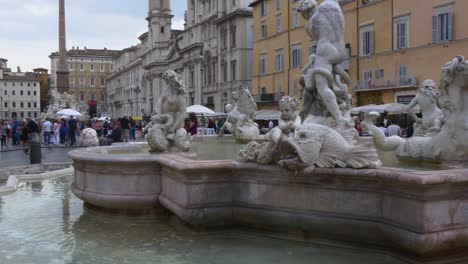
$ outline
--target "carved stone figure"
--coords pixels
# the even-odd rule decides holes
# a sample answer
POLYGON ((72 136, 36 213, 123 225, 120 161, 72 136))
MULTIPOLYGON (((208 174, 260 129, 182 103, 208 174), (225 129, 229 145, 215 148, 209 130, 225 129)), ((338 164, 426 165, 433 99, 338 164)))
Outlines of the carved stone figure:
POLYGON ((307 21, 306 30, 311 39, 317 42, 317 51, 309 57, 309 61, 304 70, 304 74, 299 81, 304 88, 304 101, 299 118, 295 116, 294 109, 297 104, 294 100, 284 96, 280 103, 280 108, 282 113, 279 126, 265 135, 263 143, 250 142, 244 150, 239 153, 238 160, 246 162, 255 162, 261 164, 278 164, 284 168, 295 171, 309 171, 316 167, 379 168, 381 164, 376 149, 367 144, 356 142, 356 132, 351 117, 351 96, 348 92, 348 88, 351 82, 347 73, 338 65, 346 59, 344 40, 344 17, 340 6, 337 0, 325 0, 319 6, 315 0, 300 0, 298 6, 298 10, 307 21))
POLYGON ((218 136, 224 136, 224 130, 227 129, 236 139, 240 141, 247 142, 252 140, 256 140, 260 138, 260 134, 258 129, 258 125, 253 121, 255 111, 257 110, 257 106, 247 87, 241 87, 236 94, 233 93, 234 98, 238 98, 233 108, 230 104, 226 106, 226 110, 228 114, 228 118, 224 125, 220 129, 218 136))
POLYGON ((172 70, 168 70, 163 74, 163 78, 169 87, 167 88, 160 97, 156 105, 155 113, 151 118, 150 122, 145 129, 148 132, 146 136, 148 142, 151 148, 150 152, 157 152, 177 150, 178 151, 188 151, 190 148, 190 141, 191 139, 184 128, 184 120, 187 115, 186 110, 186 90, 181 78, 177 73, 172 70))
MULTIPOLYGON (((377 147, 384 150, 395 150, 398 159, 404 159, 431 160, 447 162, 462 162, 468 160, 468 114, 468 102, 464 102, 468 96, 468 84, 465 82, 468 77, 468 64, 461 55, 449 62, 442 68, 441 95, 439 99, 445 122, 442 126, 438 134, 431 136, 416 136, 408 139, 404 139, 396 136, 386 138, 378 127, 373 124, 379 113, 369 113, 362 124, 372 133, 374 142, 377 147)), ((437 115, 434 115, 441 120, 443 119, 437 115)), ((438 124, 434 122, 431 127, 438 124)))
POLYGON ((77 102, 71 94, 58 92, 56 88, 49 89, 49 94, 51 98, 49 104, 41 115, 41 118, 45 119, 46 118, 54 118, 57 112, 63 109, 70 108, 76 110, 84 115, 86 114, 82 111, 86 108, 81 103, 77 102))
POLYGON ((304 87, 304 102, 301 116, 304 120, 309 115, 324 117, 332 116, 337 126, 352 126, 350 113, 351 109, 351 97, 347 92, 350 82, 349 75, 337 65, 346 60, 346 51, 344 41, 344 17, 340 6, 337 0, 326 0, 318 6, 316 0, 301 0, 296 7, 306 21, 306 31, 312 41, 317 41, 317 46, 316 53, 311 55, 308 63, 304 69, 304 75, 301 81, 304 87), (346 84, 341 83, 342 78, 346 84))
POLYGON ((435 90, 436 83, 432 80, 425 80, 422 85, 420 91, 407 107, 408 112, 413 119, 416 120, 414 136, 434 135, 439 132, 441 128, 443 121, 444 116, 441 110, 438 106, 437 97, 437 93, 435 90), (420 106, 422 114, 422 118, 417 117, 412 110, 416 105, 420 106))

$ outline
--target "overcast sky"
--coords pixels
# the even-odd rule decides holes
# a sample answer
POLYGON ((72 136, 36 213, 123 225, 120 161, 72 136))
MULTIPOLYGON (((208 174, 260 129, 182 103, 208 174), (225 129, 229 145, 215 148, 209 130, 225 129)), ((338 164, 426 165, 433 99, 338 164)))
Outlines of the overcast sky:
MULTIPOLYGON (((50 69, 50 60, 48 56, 53 52, 58 50, 58 0, 0 0, 0 58, 8 59, 8 66, 16 71, 16 66, 20 66, 22 71, 30 71, 34 68, 40 67, 50 69)), ((148 0, 65 0, 66 4, 67 50, 74 46, 92 48, 122 49, 139 43, 137 37, 148 30, 146 18, 148 10, 148 0)), ((186 8, 186 0, 171 0, 174 17, 172 22, 175 29, 183 29, 183 14, 186 8)))

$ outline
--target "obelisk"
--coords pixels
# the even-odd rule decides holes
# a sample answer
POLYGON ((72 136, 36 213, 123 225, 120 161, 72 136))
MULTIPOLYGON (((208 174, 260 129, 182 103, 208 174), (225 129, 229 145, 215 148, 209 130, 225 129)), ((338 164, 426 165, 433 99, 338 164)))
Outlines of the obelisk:
POLYGON ((65 0, 59 0, 59 59, 56 72, 57 78, 57 90, 61 93, 69 91, 69 73, 66 60, 66 52, 67 54, 66 45, 66 39, 65 16, 65 0))

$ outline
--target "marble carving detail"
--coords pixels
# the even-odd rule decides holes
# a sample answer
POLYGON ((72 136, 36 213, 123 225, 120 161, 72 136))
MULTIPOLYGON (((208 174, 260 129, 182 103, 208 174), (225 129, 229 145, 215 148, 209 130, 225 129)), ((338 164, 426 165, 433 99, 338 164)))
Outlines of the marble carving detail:
POLYGON ((261 138, 259 133, 258 126, 253 120, 255 111, 257 110, 257 106, 254 99, 251 95, 247 87, 242 87, 237 91, 233 95, 236 101, 234 106, 229 104, 225 107, 228 114, 227 120, 224 124, 220 129, 218 136, 223 136, 224 132, 226 129, 234 136, 236 140, 243 142, 247 142, 253 140, 257 140, 261 138))
POLYGON ((56 88, 51 88, 49 91, 50 98, 49 104, 41 115, 41 118, 45 119, 46 118, 52 118, 56 117, 56 113, 61 110, 69 108, 77 111, 85 115, 84 110, 85 106, 77 101, 71 94, 67 93, 62 93, 58 92, 56 88))
POLYGON ((181 76, 172 70, 168 70, 163 74, 163 78, 169 87, 167 88, 160 97, 156 105, 156 108, 152 116, 150 121, 145 128, 147 132, 146 138, 150 147, 150 152, 179 151, 186 151, 190 150, 191 144, 191 138, 184 128, 184 120, 187 115, 186 110, 186 90, 182 80, 181 76))
POLYGON ((465 80, 468 80, 468 62, 462 56, 458 56, 442 67, 442 78, 440 90, 441 94, 438 97, 434 88, 435 84, 430 79, 423 82, 420 92, 409 106, 409 110, 418 103, 421 107, 422 119, 416 118, 415 131, 415 136, 405 139, 397 136, 385 137, 380 130, 374 125, 374 121, 379 113, 370 112, 362 124, 372 133, 374 142, 379 149, 388 150, 395 150, 398 158, 403 159, 429 160, 445 162, 462 162, 468 160, 468 117, 466 114, 468 111, 468 85, 465 80))
POLYGON ((265 142, 250 142, 244 150, 239 153, 238 160, 246 162, 255 162, 261 164, 278 164, 287 170, 300 171, 309 171, 317 167, 331 167, 376 168, 382 166, 376 151, 371 145, 357 142, 355 129, 350 115, 351 107, 351 96, 348 91, 350 84, 350 77, 339 65, 346 60, 346 51, 344 41, 344 17, 338 0, 326 0, 319 4, 314 0, 300 0, 297 9, 307 22, 305 28, 307 33, 312 40, 317 42, 316 52, 310 56, 300 81, 304 91, 302 108, 298 117, 294 111, 298 103, 293 103, 295 99, 288 97, 283 97, 280 102, 281 117, 279 121, 279 126, 266 134, 264 138, 265 142))

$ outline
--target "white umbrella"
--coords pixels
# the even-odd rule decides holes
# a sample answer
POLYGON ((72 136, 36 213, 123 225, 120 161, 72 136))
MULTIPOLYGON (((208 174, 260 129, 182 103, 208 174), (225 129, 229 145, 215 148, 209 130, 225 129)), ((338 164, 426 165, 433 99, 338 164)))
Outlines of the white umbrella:
POLYGON ((105 121, 106 119, 110 120, 110 118, 108 117, 101 117, 97 119, 100 121, 105 121))
POLYGON ((204 106, 200 105, 193 105, 186 108, 187 113, 191 113, 192 112, 198 114, 212 114, 216 113, 212 110, 204 106))
POLYGON ((82 116, 82 114, 75 110, 71 109, 63 109, 59 111, 55 114, 59 115, 74 116, 82 116))

